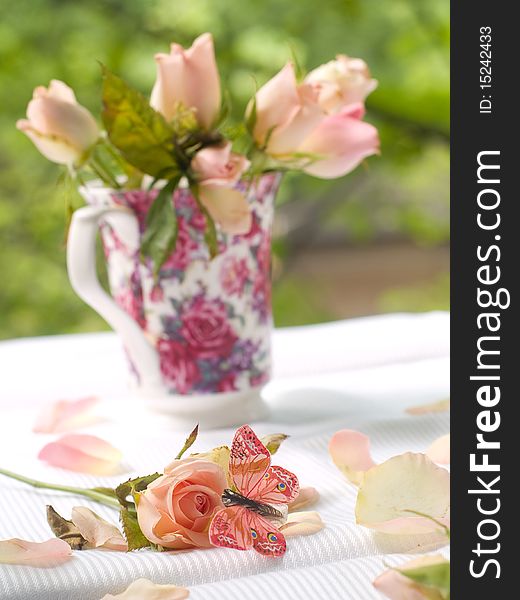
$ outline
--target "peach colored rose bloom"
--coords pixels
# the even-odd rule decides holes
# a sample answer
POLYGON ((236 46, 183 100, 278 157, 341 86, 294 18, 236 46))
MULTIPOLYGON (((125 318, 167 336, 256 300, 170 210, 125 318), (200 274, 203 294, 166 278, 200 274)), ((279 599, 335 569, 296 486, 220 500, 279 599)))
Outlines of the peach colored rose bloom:
POLYGON ((77 102, 73 90, 64 83, 58 80, 52 80, 47 88, 39 86, 33 91, 33 98, 29 103, 27 110, 27 119, 19 120, 16 125, 19 130, 26 134, 45 157, 55 163, 71 165, 77 165, 84 160, 89 151, 99 138, 99 131, 96 121, 89 111, 77 102))
POLYGON ((219 114, 221 101, 220 81, 215 58, 212 34, 206 33, 197 38, 189 49, 185 50, 178 44, 172 44, 170 54, 159 53, 155 57, 157 65, 157 79, 152 92, 150 105, 170 120, 174 117, 177 103, 182 103, 185 107, 195 109, 195 116, 199 124, 207 129, 213 125, 219 114))
POLYGON ((298 84, 296 78, 293 65, 289 63, 274 77, 263 86, 256 94, 256 120, 253 133, 256 143, 271 157, 294 168, 301 169, 314 176, 324 178, 334 178, 342 176, 353 170, 363 159, 379 151, 379 140, 377 130, 371 125, 362 121, 364 110, 362 103, 351 103, 335 114, 328 114, 321 105, 319 90, 314 84, 306 83, 298 84))
POLYGON ((140 496, 137 508, 139 526, 147 539, 154 543, 170 549, 182 549, 194 547, 210 547, 208 532, 211 519, 215 512, 223 507, 221 499, 223 491, 227 486, 226 477, 223 469, 213 462, 188 458, 174 461, 166 468, 164 474, 149 485, 140 496))
POLYGON ((320 106, 328 113, 336 113, 349 104, 362 103, 365 99, 377 86, 377 81, 371 77, 367 64, 362 59, 349 57, 345 55, 338 55, 335 60, 330 61, 316 68, 306 76, 305 82, 311 84, 318 92, 320 106))

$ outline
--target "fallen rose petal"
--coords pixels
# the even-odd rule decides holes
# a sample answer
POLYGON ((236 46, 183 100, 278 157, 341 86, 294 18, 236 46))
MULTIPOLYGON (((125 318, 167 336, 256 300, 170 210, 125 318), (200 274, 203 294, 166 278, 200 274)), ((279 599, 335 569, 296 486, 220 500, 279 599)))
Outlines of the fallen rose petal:
POLYGON ((432 413, 444 412, 449 411, 450 407, 450 398, 431 403, 412 407, 406 409, 406 412, 411 415, 415 416, 432 413))
POLYGON ((318 512, 314 511, 303 511, 289 514, 286 523, 280 527, 280 531, 287 537, 302 535, 311 535, 318 532, 324 528, 324 524, 318 512))
POLYGON ((331 439, 329 445, 329 452, 334 463, 353 485, 360 485, 366 471, 375 465, 370 454, 370 441, 368 437, 362 433, 352 430, 344 429, 334 434, 331 439))
POLYGON ((100 600, 183 600, 189 597, 189 590, 185 588, 172 585, 162 585, 156 584, 144 578, 141 578, 136 580, 128 586, 124 592, 115 595, 107 594, 100 600))
POLYGON ((106 521, 89 508, 85 507, 73 507, 71 517, 72 522, 92 548, 103 547, 114 550, 123 551, 127 551, 128 545, 120 531, 116 526, 106 521))
POLYGON ((438 530, 442 527, 431 519, 435 519, 444 525, 449 527, 450 495, 450 475, 445 469, 437 466, 425 454, 404 453, 370 469, 366 472, 359 489, 355 511, 357 524, 386 533, 401 534, 409 534, 430 533, 438 530), (409 511, 421 513, 431 518, 415 515, 409 511))
POLYGON ((44 542, 33 542, 14 538, 12 539, 0 541, 0 564, 22 564, 34 566, 44 566, 51 565, 57 561, 62 561, 69 558, 72 553, 70 546, 64 541, 56 538, 53 538, 44 542))
POLYGON ((436 439, 429 447, 426 452, 426 454, 433 462, 441 464, 450 464, 450 434, 446 434, 436 439))
POLYGON ((99 401, 97 397, 92 396, 73 400, 63 400, 57 401, 45 408, 38 416, 35 424, 33 428, 33 432, 38 433, 59 433, 76 429, 90 425, 97 421, 96 417, 92 414, 92 410, 99 401))
POLYGON ((75 471, 101 475, 113 473, 120 462, 122 457, 121 452, 105 441, 95 436, 83 434, 68 434, 44 446, 37 457, 53 466, 75 471))
POLYGON ((293 512, 313 505, 319 501, 320 495, 316 489, 312 487, 305 487, 300 489, 299 493, 295 500, 294 500, 288 504, 289 512, 293 512))
POLYGON ((432 565, 449 564, 441 555, 432 555, 418 558, 407 562, 399 567, 385 571, 373 583, 374 587, 380 592, 385 595, 391 600, 444 600, 446 596, 442 594, 440 590, 428 585, 416 582, 405 575, 407 571, 430 566, 432 565))

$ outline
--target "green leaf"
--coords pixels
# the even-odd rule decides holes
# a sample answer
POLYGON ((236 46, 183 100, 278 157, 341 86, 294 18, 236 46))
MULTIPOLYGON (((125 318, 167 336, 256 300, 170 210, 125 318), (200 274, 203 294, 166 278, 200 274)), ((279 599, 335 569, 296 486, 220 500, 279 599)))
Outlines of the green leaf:
POLYGON ((257 117, 257 111, 256 92, 251 100, 250 105, 247 110, 246 115, 245 127, 252 136, 256 123, 257 117))
POLYGON ((204 235, 205 241, 209 251, 210 257, 211 259, 218 255, 218 236, 215 222, 209 212, 200 200, 198 186, 194 184, 191 184, 190 189, 197 203, 199 210, 204 214, 206 225, 204 235))
POLYGON ((47 521, 52 531, 56 537, 63 540, 68 543, 72 550, 82 550, 87 545, 87 541, 81 534, 79 530, 72 521, 66 519, 59 514, 55 510, 51 505, 46 505, 46 511, 47 521))
POLYGON ((142 255, 151 258, 154 264, 154 272, 157 276, 161 267, 174 249, 177 235, 177 219, 172 200, 172 196, 177 185, 180 179, 179 175, 166 184, 160 191, 149 210, 147 215, 146 224, 146 229, 142 237, 141 248, 142 255))
POLYGON ((198 431, 199 425, 197 424, 193 430, 187 438, 186 438, 184 446, 182 448, 175 458, 177 460, 181 459, 184 454, 193 444, 196 440, 198 435, 198 431))
POLYGON ((155 176, 160 172, 167 173, 169 179, 180 171, 174 156, 174 132, 163 116, 152 108, 146 98, 139 92, 131 87, 120 78, 110 72, 106 67, 103 67, 103 110, 102 117, 110 140, 128 162, 142 172, 155 176))
POLYGON ((128 500, 129 495, 135 496, 135 494, 144 491, 150 483, 151 483, 161 476, 160 472, 128 480, 118 485, 115 492, 117 498, 123 508, 128 509, 131 504, 128 500))
POLYGON ((289 436, 287 434, 279 433, 277 434, 272 434, 262 437, 260 441, 261 441, 270 453, 273 456, 278 450, 282 442, 286 440, 289 436))
POLYGON ((449 600, 450 596, 450 561, 445 561, 420 567, 408 569, 394 569, 401 574, 417 583, 434 589, 438 591, 444 600, 449 600))
POLYGON ((138 523, 137 516, 126 508, 121 508, 120 515, 120 519, 123 530, 123 532, 128 544, 128 551, 136 550, 141 548, 150 547, 151 543, 144 535, 141 530, 138 523))

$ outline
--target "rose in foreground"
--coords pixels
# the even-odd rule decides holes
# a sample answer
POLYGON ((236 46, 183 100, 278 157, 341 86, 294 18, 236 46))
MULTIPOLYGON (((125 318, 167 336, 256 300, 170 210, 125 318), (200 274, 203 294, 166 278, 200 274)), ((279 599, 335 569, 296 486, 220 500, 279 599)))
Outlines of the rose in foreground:
POLYGON ((140 578, 131 583, 122 593, 114 595, 112 594, 107 594, 100 600, 183 600, 189 597, 189 590, 185 588, 172 585, 164 585, 156 584, 151 581, 144 578, 140 578))
POLYGON ((58 80, 52 80, 47 88, 39 86, 33 91, 33 98, 29 103, 27 110, 27 118, 17 121, 17 128, 26 134, 45 157, 56 163, 71 166, 79 166, 87 159, 90 151, 99 138, 99 131, 96 121, 89 111, 78 103, 73 90, 64 83, 58 80))
POLYGON ((212 34, 206 33, 197 38, 188 50, 175 43, 171 45, 170 54, 159 53, 155 57, 157 65, 157 79, 151 95, 151 105, 165 116, 167 120, 171 120, 179 108, 179 103, 185 107, 194 109, 197 121, 202 127, 209 129, 217 118, 220 111, 221 98, 220 83, 214 51, 212 34))
POLYGON ((163 475, 148 485, 147 489, 141 493, 137 507, 138 523, 143 533, 148 540, 165 548, 176 549, 195 547, 211 547, 207 533, 211 519, 217 510, 223 508, 221 497, 227 485, 225 473, 219 465, 206 460, 186 459, 173 461, 166 469, 163 475))
POLYGON ((293 66, 290 62, 257 92, 255 102, 255 120, 253 135, 258 146, 268 155, 277 161, 322 178, 335 178, 346 174, 352 170, 365 158, 379 151, 379 140, 377 130, 371 125, 361 120, 364 115, 363 103, 350 103, 335 114, 327 114, 320 102, 320 90, 316 85, 306 82, 298 85, 293 66))

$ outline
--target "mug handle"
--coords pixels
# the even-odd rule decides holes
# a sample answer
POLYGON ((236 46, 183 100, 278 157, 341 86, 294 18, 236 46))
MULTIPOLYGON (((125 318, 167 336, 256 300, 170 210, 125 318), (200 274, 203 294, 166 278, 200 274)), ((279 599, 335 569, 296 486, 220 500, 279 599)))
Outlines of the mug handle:
POLYGON ((96 267, 96 238, 100 222, 106 215, 117 215, 118 219, 128 220, 128 226, 138 230, 137 220, 132 211, 123 207, 97 206, 85 206, 75 211, 71 221, 67 244, 67 266, 70 283, 77 295, 99 314, 116 332, 121 338, 132 363, 136 367, 140 381, 140 387, 150 389, 160 389, 162 380, 157 352, 134 319, 124 311, 102 287, 99 280, 96 267))

